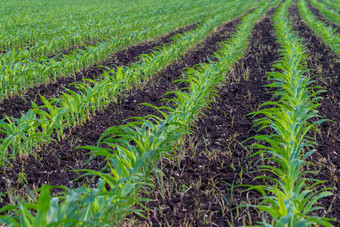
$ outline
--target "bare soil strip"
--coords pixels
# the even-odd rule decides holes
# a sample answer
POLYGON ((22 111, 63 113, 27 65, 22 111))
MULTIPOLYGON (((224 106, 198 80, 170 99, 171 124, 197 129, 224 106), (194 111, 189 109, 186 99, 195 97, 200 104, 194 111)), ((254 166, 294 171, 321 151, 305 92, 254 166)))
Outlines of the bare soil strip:
POLYGON ((91 79, 95 79, 104 72, 105 67, 114 68, 118 66, 127 65, 137 61, 139 55, 144 54, 151 53, 155 47, 162 46, 171 42, 174 35, 183 33, 191 30, 195 28, 197 24, 192 24, 160 37, 156 39, 123 49, 123 50, 113 54, 110 58, 102 62, 100 62, 88 69, 77 73, 73 76, 65 78, 60 78, 55 82, 38 86, 30 89, 22 95, 16 95, 3 101, 0 105, 0 120, 6 115, 18 118, 21 116, 21 112, 26 112, 32 108, 31 101, 33 101, 39 105, 44 105, 39 96, 40 95, 49 98, 54 97, 59 94, 67 88, 73 90, 75 90, 74 86, 68 84, 78 82, 85 78, 91 79), (101 65, 104 67, 97 67, 101 65))
POLYGON ((259 104, 270 100, 272 95, 267 93, 267 89, 263 87, 266 83, 266 72, 271 72, 273 63, 280 58, 278 51, 279 46, 275 39, 271 18, 274 10, 270 10, 262 20, 255 25, 245 57, 240 60, 232 72, 227 76, 229 80, 217 93, 216 102, 211 104, 211 109, 204 111, 192 134, 179 149, 174 161, 165 161, 161 167, 164 174, 163 185, 156 185, 157 190, 145 196, 154 200, 145 205, 150 209, 146 221, 134 216, 138 225, 157 226, 185 226, 189 225, 198 226, 236 226, 246 224, 255 224, 254 220, 260 220, 257 212, 252 209, 234 209, 239 203, 254 201, 260 195, 254 191, 248 192, 242 192, 243 189, 232 187, 242 184, 256 183, 251 180, 259 174, 252 173, 254 160, 250 160, 249 156, 252 152, 244 148, 255 141, 249 141, 241 145, 241 142, 256 134, 257 129, 253 128, 253 119, 246 115, 257 109, 259 104))
POLYGON ((325 187, 333 188, 334 197, 327 197, 322 200, 320 205, 326 207, 330 207, 330 211, 326 215, 340 221, 340 212, 340 153, 340 65, 339 56, 335 55, 331 50, 302 20, 295 2, 290 9, 290 18, 294 28, 306 45, 307 49, 308 59, 307 64, 309 69, 313 69, 310 73, 311 76, 321 75, 316 80, 317 85, 322 86, 326 91, 320 95, 323 99, 319 102, 323 103, 318 109, 322 118, 332 120, 324 123, 320 126, 320 134, 315 135, 317 139, 318 146, 316 148, 318 152, 314 154, 310 160, 316 165, 319 171, 316 178, 327 181, 325 187))
MULTIPOLYGON (((172 64, 165 69, 160 73, 151 81, 141 88, 136 88, 125 93, 117 102, 110 105, 104 110, 98 113, 92 120, 76 130, 69 132, 69 136, 63 141, 56 142, 42 148, 37 157, 30 156, 27 160, 14 162, 12 168, 5 168, 1 170, 0 176, 0 182, 1 192, 6 192, 6 187, 10 185, 15 190, 24 191, 22 184, 26 183, 29 188, 36 188, 43 184, 62 185, 70 187, 77 187, 85 183, 90 184, 95 183, 94 179, 87 178, 72 182, 80 173, 70 171, 72 170, 85 168, 99 170, 102 165, 102 160, 98 159, 94 160, 85 166, 81 166, 89 157, 84 150, 73 150, 77 147, 87 145, 95 145, 102 133, 109 127, 123 124, 125 119, 130 117, 145 116, 149 114, 158 114, 154 109, 139 104, 146 102, 158 106, 165 104, 161 100, 166 92, 179 89, 185 85, 173 83, 172 82, 180 77, 184 69, 203 62, 207 62, 207 56, 213 57, 213 52, 217 51, 219 47, 219 43, 231 37, 236 25, 240 23, 240 19, 236 19, 219 27, 204 41, 182 57, 179 61, 172 64), (20 173, 24 172, 26 181, 22 182, 18 181, 20 173)), ((8 197, 3 197, 2 205, 9 202, 8 197)), ((126 61, 131 61, 128 55, 126 61)))

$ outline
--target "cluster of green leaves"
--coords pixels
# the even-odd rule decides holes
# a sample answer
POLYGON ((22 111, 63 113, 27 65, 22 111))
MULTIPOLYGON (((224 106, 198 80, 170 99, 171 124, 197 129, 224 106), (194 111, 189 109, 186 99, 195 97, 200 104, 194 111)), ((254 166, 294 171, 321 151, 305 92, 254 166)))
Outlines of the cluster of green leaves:
POLYGON ((306 23, 318 36, 322 38, 327 45, 337 54, 340 55, 340 34, 337 33, 336 29, 329 26, 325 23, 321 21, 316 19, 316 18, 308 7, 308 6, 305 0, 298 0, 298 6, 301 16, 306 23))
POLYGON ((12 159, 26 156, 39 145, 50 142, 54 134, 59 139, 64 137, 65 129, 70 129, 78 127, 92 117, 97 111, 102 109, 117 98, 119 92, 147 81, 152 76, 185 53, 204 39, 217 26, 227 20, 234 18, 250 6, 243 3, 238 9, 215 17, 198 26, 196 30, 190 31, 181 35, 177 35, 173 43, 168 46, 164 46, 153 53, 141 55, 139 61, 128 67, 122 66, 112 70, 107 71, 96 80, 85 80, 84 83, 76 83, 77 92, 68 90, 59 97, 48 100, 41 96, 44 106, 38 106, 32 102, 32 109, 25 113, 22 117, 18 119, 7 117, 0 122, 0 130, 7 136, 1 139, 0 149, 1 153, 0 165, 4 165, 12 159))
POLYGON ((267 87, 276 89, 273 96, 279 101, 269 101, 262 104, 259 111, 251 113, 256 116, 260 115, 265 117, 255 120, 255 126, 260 126, 260 130, 267 128, 273 129, 271 135, 258 135, 254 137, 258 142, 254 147, 259 150, 252 156, 259 156, 257 172, 266 172, 255 179, 266 179, 273 185, 258 185, 249 187, 262 193, 259 204, 255 206, 262 211, 269 213, 273 220, 271 224, 263 220, 262 226, 284 226, 291 227, 316 225, 331 226, 330 219, 310 215, 312 212, 323 208, 316 205, 319 199, 332 194, 325 189, 318 191, 316 187, 325 181, 310 178, 306 175, 317 173, 313 170, 307 170, 314 165, 306 160, 316 151, 314 147, 317 143, 307 134, 312 130, 316 130, 317 125, 325 120, 319 120, 317 108, 320 104, 318 102, 321 88, 314 85, 314 81, 306 75, 305 48, 300 38, 294 33, 288 17, 288 7, 293 3, 289 0, 282 4, 278 9, 273 18, 278 41, 281 45, 281 60, 274 65, 278 71, 269 73, 268 77, 271 82, 267 87))
POLYGON ((162 117, 150 116, 142 118, 123 126, 109 128, 102 136, 98 142, 98 146, 87 147, 97 156, 105 156, 107 164, 102 171, 83 170, 90 174, 94 174, 100 177, 97 188, 86 188, 70 189, 63 187, 58 187, 65 189, 65 195, 61 197, 50 197, 50 186, 43 186, 37 204, 20 203, 3 207, 0 212, 8 212, 8 216, 0 216, 0 221, 10 226, 94 226, 113 225, 117 221, 121 221, 129 212, 134 212, 142 216, 139 210, 131 209, 131 205, 143 201, 136 196, 141 187, 150 186, 150 174, 156 170, 156 164, 162 156, 170 152, 175 144, 179 137, 189 132, 188 126, 196 119, 201 109, 209 105, 211 98, 215 93, 214 88, 222 81, 226 71, 242 56, 245 49, 254 24, 274 3, 269 3, 264 7, 255 11, 243 18, 242 23, 238 28, 237 32, 229 42, 222 44, 222 48, 214 55, 219 61, 199 65, 197 69, 188 69, 181 81, 189 83, 187 91, 175 91, 177 98, 169 100, 172 107, 159 107, 162 117), (166 109, 168 113, 162 112, 166 109))
POLYGON ((316 0, 311 0, 312 5, 318 9, 321 13, 324 16, 331 21, 337 24, 338 25, 340 25, 340 17, 339 10, 337 10, 327 7, 328 6, 324 3, 316 0))
MULTIPOLYGON (((204 4, 188 13, 185 6, 178 11, 178 6, 174 5, 163 13, 156 9, 152 16, 136 20, 123 26, 122 30, 110 38, 92 45, 88 45, 83 48, 77 48, 66 54, 61 54, 49 59, 48 55, 43 55, 36 58, 30 57, 34 53, 34 49, 28 49, 14 48, 4 54, 0 55, 0 101, 15 94, 23 93, 26 89, 43 83, 47 83, 60 77, 66 77, 71 75, 78 71, 91 67, 94 64, 109 58, 111 54, 125 47, 145 41, 166 33, 183 26, 211 18, 215 15, 218 15, 227 11, 226 9, 242 6, 236 1, 221 4, 217 4, 214 0, 209 6, 207 11, 204 4)), ((45 49, 40 44, 36 44, 38 49, 45 49)), ((246 3, 246 5, 255 5, 259 3, 246 3)), ((47 46, 52 45, 48 42, 47 46)))

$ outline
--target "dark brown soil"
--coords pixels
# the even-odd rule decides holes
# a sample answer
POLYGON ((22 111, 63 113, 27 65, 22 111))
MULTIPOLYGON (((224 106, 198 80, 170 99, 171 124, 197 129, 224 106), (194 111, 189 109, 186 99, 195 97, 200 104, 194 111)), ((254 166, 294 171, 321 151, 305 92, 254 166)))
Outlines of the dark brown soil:
POLYGON ((264 19, 255 25, 245 57, 240 60, 232 72, 227 75, 227 82, 217 92, 216 102, 212 104, 210 110, 205 110, 202 117, 198 121, 191 137, 179 150, 179 155, 183 155, 183 159, 179 162, 166 162, 162 167, 164 175, 164 181, 172 185, 167 188, 166 196, 162 197, 161 192, 157 190, 147 197, 154 200, 146 205, 150 210, 146 220, 137 219, 139 224, 158 226, 185 226, 189 225, 196 226, 236 226, 244 224, 252 224, 247 220, 260 220, 256 211, 252 209, 241 210, 233 209, 242 202, 254 201, 260 195, 254 191, 244 192, 239 188, 231 188, 236 185, 255 183, 251 181, 258 174, 252 173, 253 165, 248 158, 251 153, 243 147, 249 145, 254 141, 249 141, 241 145, 242 141, 256 134, 257 129, 253 128, 253 121, 251 117, 246 115, 252 112, 262 103, 271 99, 271 94, 266 93, 267 89, 263 87, 266 83, 265 78, 267 72, 271 71, 273 62, 279 59, 278 47, 274 35, 271 18, 273 11, 272 9, 264 19))
MULTIPOLYGON (((327 91, 321 94, 322 99, 321 101, 322 105, 318 109, 320 116, 324 119, 333 120, 323 123, 320 127, 321 134, 316 134, 318 146, 316 148, 318 152, 310 159, 317 165, 319 172, 316 178, 322 180, 326 180, 325 186, 334 189, 333 193, 336 195, 340 195, 340 139, 340 66, 339 56, 335 55, 331 50, 302 20, 295 3, 290 9, 290 20, 292 21, 294 29, 296 30, 306 45, 307 49, 308 59, 307 64, 309 69, 315 69, 309 73, 311 76, 320 75, 320 77, 316 79, 317 85, 321 86, 327 91)), ((339 221, 340 213, 340 197, 325 197, 320 204, 328 208, 331 203, 332 205, 331 211, 327 213, 327 216, 334 218, 339 221)))
POLYGON ((6 115, 18 118, 22 115, 21 114, 32 108, 31 101, 33 101, 39 105, 44 105, 39 96, 40 95, 49 98, 53 97, 59 94, 67 88, 72 90, 76 90, 74 87, 68 84, 80 81, 85 78, 95 79, 105 71, 105 67, 114 68, 118 66, 127 65, 137 61, 140 55, 152 52, 157 47, 171 42, 174 35, 183 33, 191 30, 195 28, 197 24, 192 24, 153 40, 129 47, 123 50, 113 54, 110 58, 91 67, 83 71, 77 73, 73 76, 64 78, 62 77, 57 79, 57 81, 47 84, 40 85, 37 87, 31 88, 22 95, 16 95, 3 101, 0 105, 0 120, 6 115), (97 67, 99 66, 105 66, 103 67, 97 67))
POLYGON ((324 16, 323 16, 319 10, 311 4, 310 0, 307 0, 307 3, 309 8, 316 17, 319 20, 323 22, 327 25, 332 27, 332 28, 336 29, 337 33, 339 33, 340 35, 340 27, 331 21, 329 20, 324 16))
MULTIPOLYGON (((182 84, 171 83, 182 75, 181 71, 187 68, 203 62, 207 62, 207 56, 212 58, 212 53, 219 49, 219 43, 229 38, 234 30, 236 25, 240 23, 240 18, 223 25, 214 31, 207 39, 187 53, 177 62, 170 65, 155 77, 152 81, 147 83, 143 88, 136 88, 125 93, 117 102, 110 105, 104 110, 100 112, 89 122, 70 133, 64 141, 56 142, 42 148, 37 157, 29 156, 22 164, 18 161, 13 162, 13 166, 2 169, 0 175, 0 180, 1 192, 6 193, 6 182, 10 182, 11 188, 19 190, 23 187, 18 181, 18 173, 25 172, 28 188, 38 187, 43 184, 62 185, 70 187, 77 187, 85 183, 90 184, 94 181, 88 178, 73 182, 71 181, 81 174, 74 172, 70 170, 86 168, 98 170, 102 167, 101 159, 94 160, 85 166, 81 165, 89 158, 88 151, 80 150, 73 150, 77 147, 87 145, 95 145, 102 133, 109 127, 123 124, 125 118, 140 116, 145 116, 149 114, 157 114, 155 110, 139 104, 146 102, 157 106, 165 104, 161 101, 164 93, 181 88, 182 84)), ((4 196, 2 204, 5 204, 9 202, 8 198, 4 196)))

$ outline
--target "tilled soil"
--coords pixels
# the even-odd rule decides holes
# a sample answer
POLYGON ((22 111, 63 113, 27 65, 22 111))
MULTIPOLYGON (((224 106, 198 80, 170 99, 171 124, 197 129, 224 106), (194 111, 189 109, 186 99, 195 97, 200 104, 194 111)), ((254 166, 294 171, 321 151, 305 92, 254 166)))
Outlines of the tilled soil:
POLYGON ((61 77, 57 79, 57 81, 47 84, 40 85, 36 87, 28 89, 23 95, 16 95, 10 98, 4 100, 0 104, 0 120, 6 115, 18 118, 25 112, 32 108, 31 101, 33 101, 39 105, 43 105, 43 103, 39 96, 40 94, 46 98, 54 97, 59 94, 67 88, 76 91, 75 87, 69 84, 79 81, 78 82, 85 78, 94 79, 101 75, 105 71, 105 67, 113 68, 124 65, 129 65, 139 59, 137 57, 143 54, 151 53, 155 47, 162 46, 171 42, 174 35, 183 33, 191 30, 195 28, 197 24, 192 24, 160 37, 156 39, 123 49, 123 50, 115 53, 108 59, 102 62, 97 63, 88 69, 78 72, 74 76, 66 77, 61 77), (103 65, 104 67, 98 67, 103 65))
POLYGON ((319 20, 323 22, 327 25, 332 27, 333 28, 340 34, 340 26, 336 25, 336 24, 329 20, 324 16, 321 13, 318 9, 311 4, 310 0, 307 0, 307 3, 309 8, 316 17, 319 20))
MULTIPOLYGON (((22 191, 22 184, 18 181, 20 173, 24 172, 27 186, 31 189, 36 188, 43 184, 62 185, 70 187, 77 187, 85 183, 91 185, 94 181, 89 178, 71 181, 81 174, 77 172, 71 172, 71 170, 84 168, 98 170, 102 167, 102 160, 99 158, 94 160, 85 166, 81 165, 89 158, 88 151, 82 150, 73 150, 77 147, 87 145, 95 145, 100 136, 108 127, 120 125, 124 123, 124 119, 131 117, 144 116, 151 114, 158 114, 154 109, 139 104, 146 102, 156 106, 164 105, 162 100, 164 93, 182 88, 183 84, 172 83, 175 79, 179 79, 184 69, 203 62, 207 62, 207 55, 213 60, 213 52, 217 51, 219 47, 219 43, 231 37, 236 25, 240 23, 240 19, 236 19, 223 25, 215 30, 209 37, 186 54, 178 61, 170 65, 151 80, 145 86, 128 91, 121 97, 119 97, 117 103, 113 103, 103 110, 96 114, 96 116, 84 125, 69 133, 65 140, 53 143, 44 147, 37 153, 37 157, 31 156, 22 162, 18 161, 14 162, 12 167, 7 167, 2 169, 0 175, 0 180, 1 192, 6 193, 6 187, 10 187, 15 190, 22 191)), ((0 203, 5 204, 9 202, 9 198, 5 196, 0 203)))
MULTIPOLYGON (((242 184, 250 184, 257 173, 250 173, 253 169, 253 161, 247 159, 251 153, 246 147, 255 141, 250 140, 242 144, 244 140, 256 134, 257 129, 253 128, 253 121, 251 116, 245 116, 258 108, 259 104, 270 100, 272 95, 267 93, 267 89, 263 87, 266 83, 265 78, 267 72, 271 71, 272 64, 279 59, 278 45, 275 39, 271 18, 273 11, 272 9, 254 28, 245 57, 240 60, 232 72, 227 75, 228 83, 224 84, 217 92, 216 102, 211 104, 211 109, 204 111, 202 117, 198 120, 191 136, 179 150, 177 155, 182 157, 179 161, 167 162, 161 166, 164 174, 165 189, 155 191, 145 197, 154 199, 145 205, 150 209, 146 221, 134 216, 138 225, 157 226, 235 226, 245 224, 255 224, 255 220, 260 220, 258 213, 253 209, 235 209, 240 203, 253 201, 260 196, 256 191, 242 192, 243 189, 232 187, 242 184)), ((156 188, 161 188, 157 184, 156 188)))
POLYGON ((328 208, 332 204, 331 210, 326 215, 339 221, 340 213, 340 163, 340 78, 340 65, 339 56, 335 55, 332 51, 302 20, 295 3, 290 8, 290 15, 289 17, 292 22, 293 26, 306 45, 308 57, 307 64, 308 68, 313 70, 308 73, 312 76, 320 75, 316 80, 316 84, 324 88, 325 92, 320 94, 322 98, 321 105, 318 109, 321 118, 332 120, 327 122, 322 123, 319 129, 321 133, 316 135, 318 146, 316 147, 317 151, 310 160, 317 165, 318 172, 317 179, 327 181, 323 186, 333 188, 334 197, 326 197, 318 204, 328 208))

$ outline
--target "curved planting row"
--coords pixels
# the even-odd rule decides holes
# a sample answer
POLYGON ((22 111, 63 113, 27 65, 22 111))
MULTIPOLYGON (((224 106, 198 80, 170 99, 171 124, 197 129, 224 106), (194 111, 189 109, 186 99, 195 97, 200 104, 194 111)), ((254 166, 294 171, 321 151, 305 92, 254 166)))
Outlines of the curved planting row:
POLYGON ((339 11, 328 7, 327 6, 325 3, 317 1, 318 0, 311 0, 310 2, 319 10, 321 14, 331 21, 337 24, 338 25, 340 25, 340 15, 339 11))
MULTIPOLYGON (((160 24, 165 23, 176 15, 180 15, 184 19, 193 18, 186 15, 194 15, 194 18, 203 20, 211 15, 210 12, 202 12, 202 9, 191 2, 186 5, 170 5, 165 9, 161 10, 155 6, 147 11, 143 8, 147 6, 142 6, 139 13, 135 11, 131 10, 123 16, 117 17, 113 20, 106 19, 104 24, 103 22, 103 18, 91 18, 90 23, 98 23, 94 26, 101 28, 87 28, 87 31, 82 31, 80 26, 87 26, 83 21, 77 21, 78 25, 74 25, 73 31, 72 29, 69 34, 63 34, 59 31, 60 33, 52 34, 44 39, 33 42, 19 47, 15 46, 3 52, 8 53, 15 52, 15 58, 10 59, 17 62, 29 59, 36 60, 41 62, 55 55, 75 49, 85 49, 87 44, 91 44, 93 46, 97 43, 105 41, 109 41, 115 38, 120 38, 138 30, 148 30, 157 28, 160 24)), ((224 6, 216 2, 213 3, 206 6, 209 10, 213 11, 224 6)), ((7 40, 11 41, 15 40, 15 37, 11 37, 7 40)), ((46 32, 47 28, 42 28, 42 31, 46 32)), ((52 29, 53 33, 59 29, 52 29)), ((17 35, 12 32, 11 36, 17 35)), ((64 26, 61 28, 67 30, 64 26)), ((5 58, 6 54, 3 55, 5 58)))
POLYGON ((37 204, 27 204, 19 202, 17 206, 6 206, 0 210, 8 212, 12 216, 1 216, 1 221, 9 225, 26 226, 38 225, 43 226, 48 225, 53 226, 62 224, 67 225, 82 225, 88 226, 110 224, 123 219, 127 213, 134 212, 138 214, 139 210, 132 209, 130 205, 143 200, 137 197, 140 188, 148 185, 150 174, 155 171, 155 163, 170 151, 180 136, 188 133, 188 127, 196 119, 200 110, 208 105, 214 93, 214 89, 223 79, 224 74, 238 58, 242 56, 247 44, 247 40, 254 24, 267 10, 278 2, 272 2, 244 18, 234 37, 226 43, 222 47, 216 54, 217 61, 209 64, 202 64, 196 69, 189 69, 183 79, 189 86, 186 91, 176 91, 176 98, 169 100, 171 107, 163 107, 162 117, 147 117, 123 126, 111 128, 103 135, 99 145, 105 146, 89 147, 96 156, 105 156, 107 161, 106 168, 99 172, 87 170, 88 173, 98 175, 100 179, 97 188, 87 188, 69 189, 63 188, 68 192, 62 197, 50 197, 50 186, 43 186, 37 204))
MULTIPOLYGON (((117 101, 111 103, 101 110, 97 112, 95 116, 81 126, 71 131, 67 130, 65 139, 44 145, 39 150, 43 152, 38 152, 25 158, 23 162, 18 159, 12 162, 10 166, 5 166, 0 169, 0 195, 2 191, 3 195, 2 205, 12 204, 15 199, 15 193, 19 196, 26 194, 25 201, 32 201, 30 195, 26 193, 28 189, 33 191, 44 184, 57 185, 55 186, 63 185, 69 187, 80 187, 86 184, 93 185, 96 181, 93 176, 76 179, 82 173, 71 171, 77 169, 84 169, 82 168, 97 170, 103 166, 103 158, 98 157, 90 162, 86 162, 90 156, 87 150, 74 148, 89 145, 96 145, 97 141, 107 128, 124 124, 131 117, 142 117, 150 114, 161 116, 153 107, 146 106, 141 103, 149 103, 155 106, 162 106, 167 102, 162 99, 173 97, 172 93, 164 96, 162 95, 186 86, 175 81, 181 78, 182 73, 186 68, 191 67, 204 62, 208 64, 209 58, 214 60, 213 55, 219 48, 221 42, 230 38, 235 28, 240 22, 242 16, 231 20, 214 29, 202 42, 198 44, 183 55, 177 60, 163 69, 155 75, 147 82, 141 86, 136 86, 129 90, 123 92, 117 97, 117 101), (27 187, 22 187, 22 183, 25 183, 27 187), (12 190, 7 190, 9 186, 12 190), (24 179, 20 178, 24 175, 24 179)), ((140 55, 137 50, 132 47, 129 51, 136 52, 135 57, 140 55)), ((132 65, 124 61, 119 65, 132 65)), ((150 49, 145 53, 150 53, 154 49, 150 49)))
MULTIPOLYGON (((9 52, 13 47, 17 49, 19 55, 20 49, 25 50, 30 50, 30 57, 48 56, 61 50, 65 50, 74 46, 91 42, 109 39, 125 31, 133 29, 138 29, 141 21, 145 21, 149 18, 154 17, 159 17, 159 13, 168 14, 174 14, 174 12, 186 11, 190 13, 197 13, 202 4, 198 2, 188 2, 180 5, 175 2, 164 4, 163 8, 158 4, 152 1, 148 1, 139 2, 138 5, 128 4, 122 4, 118 2, 102 3, 94 7, 89 4, 84 4, 80 6, 73 3, 65 4, 61 7, 54 7, 48 3, 40 7, 35 1, 31 4, 24 17, 14 20, 13 12, 9 18, 4 15, 0 25, 4 31, 0 36, 0 48, 5 52, 9 52), (30 12, 35 8, 39 11, 30 12), (50 11, 47 15, 45 11, 50 11)), ((220 7, 219 2, 214 2, 206 7, 214 7, 214 3, 220 7)))
POLYGON ((336 32, 336 29, 332 28, 325 23, 321 21, 316 19, 316 18, 308 7, 307 4, 306 0, 299 0, 297 4, 300 12, 301 16, 306 23, 318 36, 322 38, 327 45, 330 46, 333 51, 339 55, 340 53, 340 34, 336 32))
POLYGON ((334 9, 340 11, 340 3, 338 2, 328 0, 324 0, 321 2, 327 6, 332 10, 334 9))
POLYGON ((310 131, 317 130, 317 126, 326 120, 319 120, 318 110, 321 88, 314 85, 313 78, 306 76, 306 50, 300 39, 296 36, 288 19, 288 8, 293 2, 288 0, 278 10, 274 17, 274 24, 278 41, 281 45, 281 60, 274 66, 280 71, 270 73, 269 78, 272 83, 266 86, 276 89, 274 94, 277 101, 266 102, 261 105, 262 109, 252 114, 266 116, 256 120, 255 126, 260 126, 260 130, 267 128, 272 130, 271 135, 258 135, 254 137, 258 142, 255 146, 259 150, 252 156, 260 156, 259 160, 258 173, 266 172, 256 178, 265 179, 272 183, 272 186, 264 185, 249 186, 262 193, 259 204, 254 207, 270 214, 272 220, 270 224, 264 220, 262 225, 269 226, 306 226, 315 225, 332 226, 328 218, 313 216, 313 212, 323 208, 317 205, 318 200, 331 195, 327 188, 317 191, 317 186, 324 182, 313 178, 310 174, 317 174, 312 164, 306 159, 316 151, 314 148, 316 143, 310 135, 310 131))

